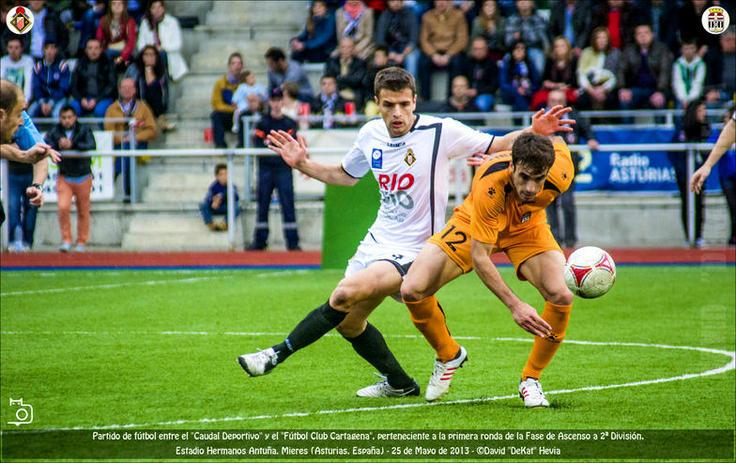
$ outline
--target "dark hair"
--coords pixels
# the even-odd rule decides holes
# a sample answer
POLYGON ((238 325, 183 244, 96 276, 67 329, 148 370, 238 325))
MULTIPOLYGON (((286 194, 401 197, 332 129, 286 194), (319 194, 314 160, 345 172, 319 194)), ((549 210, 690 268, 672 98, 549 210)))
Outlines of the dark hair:
POLYGON ((234 52, 230 54, 227 61, 227 62, 229 66, 233 58, 239 58, 242 64, 244 61, 242 55, 238 52, 234 52))
POLYGON ((681 40, 681 45, 683 46, 688 45, 692 45, 697 46, 697 38, 693 37, 686 37, 681 40))
POLYGON ((286 57, 283 50, 279 48, 275 47, 270 47, 266 52, 264 56, 266 59, 270 59, 274 61, 281 61, 286 59, 286 57))
POLYGON ((165 77, 166 73, 161 56, 159 52, 154 45, 148 45, 144 46, 138 54, 135 59, 135 65, 140 75, 144 77, 145 70, 145 66, 143 57, 145 52, 150 49, 154 51, 156 58, 156 62, 153 68, 156 79, 159 80, 165 77))
POLYGON ((375 47, 373 51, 373 55, 378 52, 382 52, 388 55, 389 51, 388 47, 384 45, 379 45, 375 47))
POLYGON ((23 40, 18 36, 12 35, 14 36, 10 36, 6 42, 6 48, 8 44, 13 41, 17 41, 20 43, 21 47, 21 48, 25 48, 23 42, 23 40))
POLYGON ((69 111, 73 112, 75 115, 76 116, 77 115, 77 111, 76 110, 72 105, 66 104, 61 107, 59 114, 69 111))
POLYGON ((398 92, 408 88, 412 91, 412 95, 416 96, 416 84, 413 76, 404 69, 395 66, 386 68, 378 72, 375 78, 374 87, 374 94, 379 98, 381 89, 385 89, 398 92))
POLYGON ((223 163, 218 163, 215 167, 214 171, 215 175, 218 175, 220 171, 225 170, 227 170, 227 165, 223 163))
POLYGON ((512 162, 515 167, 522 165, 528 168, 534 173, 541 173, 550 169, 554 162, 555 157, 553 145, 549 138, 531 133, 526 133, 519 136, 514 142, 512 148, 512 162))
POLYGON ((683 129, 685 137, 685 141, 704 141, 710 135, 711 129, 708 120, 700 121, 697 118, 697 111, 699 107, 705 104, 705 100, 701 98, 689 103, 683 118, 683 129))
POLYGON ((337 79, 335 75, 331 74, 325 74, 320 77, 320 82, 321 82, 325 79, 332 79, 336 81, 337 79))
POLYGON ((145 19, 148 21, 149 25, 157 31, 158 29, 158 23, 154 25, 153 17, 150 11, 151 8, 154 3, 159 2, 165 9, 165 4, 164 0, 149 0, 146 6, 144 13, 145 19))

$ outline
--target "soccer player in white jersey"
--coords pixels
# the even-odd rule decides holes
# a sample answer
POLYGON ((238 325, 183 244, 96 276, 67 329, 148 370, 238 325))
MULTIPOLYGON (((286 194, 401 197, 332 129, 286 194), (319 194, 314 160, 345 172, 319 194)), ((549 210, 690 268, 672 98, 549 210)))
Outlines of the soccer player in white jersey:
MULTIPOLYGON (((367 321, 368 316, 389 295, 398 299, 403 277, 426 240, 444 225, 449 187, 448 172, 451 159, 479 153, 491 153, 510 149, 513 142, 522 132, 531 131, 544 135, 572 129, 562 125, 575 122, 560 119, 570 108, 555 107, 547 113, 541 111, 533 116, 533 127, 498 137, 476 131, 452 119, 415 114, 416 92, 414 78, 401 68, 391 67, 378 73, 373 84, 381 118, 367 122, 361 129, 352 148, 339 165, 324 165, 308 158, 306 144, 301 136, 296 140, 284 131, 270 132, 269 147, 281 156, 287 164, 307 175, 328 184, 351 186, 370 171, 375 177, 382 195, 378 216, 347 266, 345 274, 326 302, 308 314, 282 342, 259 352, 238 356, 238 363, 251 376, 265 375, 296 351, 307 346, 335 328, 350 342, 357 353, 377 369, 385 379, 356 392, 360 397, 398 397, 419 395, 419 386, 401 367, 378 330, 367 321)), ((461 347, 454 358, 447 363, 453 370, 466 361, 467 352, 461 347)))

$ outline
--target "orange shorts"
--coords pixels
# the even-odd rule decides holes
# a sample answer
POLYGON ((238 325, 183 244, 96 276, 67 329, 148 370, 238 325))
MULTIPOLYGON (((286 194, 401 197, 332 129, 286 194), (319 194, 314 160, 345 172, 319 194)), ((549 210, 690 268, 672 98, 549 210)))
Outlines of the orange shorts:
MULTIPOLYGON (((562 251, 551 232, 549 225, 545 223, 541 223, 519 230, 513 234, 501 234, 494 246, 493 252, 504 252, 512 263, 519 279, 525 280, 519 270, 521 265, 530 258, 547 251, 562 251)), ((473 264, 471 254, 471 241, 470 224, 458 219, 454 215, 448 222, 443 230, 430 237, 429 242, 438 246, 446 253, 448 257, 460 267, 465 274, 473 270, 473 264)))

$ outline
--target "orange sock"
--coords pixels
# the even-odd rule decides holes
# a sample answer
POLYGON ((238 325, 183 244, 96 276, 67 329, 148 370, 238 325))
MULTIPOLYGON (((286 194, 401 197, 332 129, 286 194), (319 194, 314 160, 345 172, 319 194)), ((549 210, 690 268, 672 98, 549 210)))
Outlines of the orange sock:
POLYGON ((535 337, 533 348, 529 356, 522 372, 522 379, 529 377, 539 379, 544 369, 551 361, 564 338, 573 305, 565 306, 556 305, 546 301, 541 317, 552 327, 551 336, 547 338, 535 337))
POLYGON ((447 327, 445 316, 435 296, 431 296, 417 302, 405 302, 411 314, 412 321, 436 352, 438 359, 443 362, 449 361, 455 358, 460 349, 460 345, 452 338, 447 327))

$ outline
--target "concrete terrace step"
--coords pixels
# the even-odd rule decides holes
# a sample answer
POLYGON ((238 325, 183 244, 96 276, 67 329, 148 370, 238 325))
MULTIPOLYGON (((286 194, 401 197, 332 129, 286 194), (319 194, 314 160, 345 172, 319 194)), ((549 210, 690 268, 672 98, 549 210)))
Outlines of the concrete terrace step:
MULTIPOLYGON (((206 250, 220 250, 224 251, 230 249, 226 232, 211 232, 200 220, 201 230, 193 232, 173 232, 169 230, 164 233, 158 232, 126 233, 123 239, 121 247, 124 250, 149 251, 183 251, 206 250)), ((235 242, 237 248, 242 248, 242 232, 239 232, 235 235, 241 238, 235 242)))

